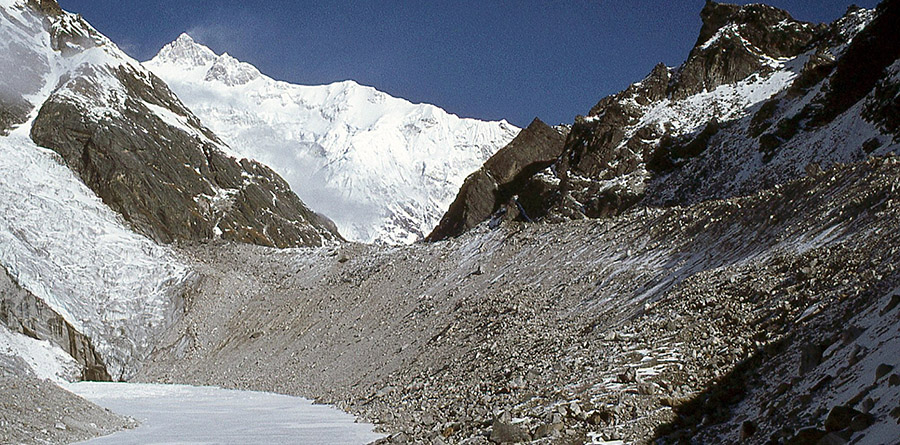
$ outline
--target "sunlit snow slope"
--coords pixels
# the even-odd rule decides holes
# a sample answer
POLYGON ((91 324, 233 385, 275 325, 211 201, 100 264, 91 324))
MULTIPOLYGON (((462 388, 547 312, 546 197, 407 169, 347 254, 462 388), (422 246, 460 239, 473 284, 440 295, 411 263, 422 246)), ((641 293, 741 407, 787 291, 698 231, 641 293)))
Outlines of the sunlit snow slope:
MULTIPOLYGON (((36 146, 29 137, 32 122, 40 106, 53 91, 74 73, 93 73, 97 82, 114 84, 114 79, 106 73, 109 68, 124 65, 143 70, 137 62, 131 59, 77 16, 59 11, 49 16, 25 5, 24 1, 0 0, 0 57, 0 91, 5 99, 24 104, 29 115, 23 124, 11 128, 8 135, 0 138, 0 267, 6 268, 17 283, 42 300, 76 329, 92 339, 114 378, 127 377, 136 362, 149 350, 154 336, 163 328, 174 309, 173 294, 187 275, 187 268, 174 258, 170 250, 132 231, 118 214, 109 209, 52 151, 36 146), (67 42, 54 41, 47 31, 55 28, 92 44, 83 47, 67 42), (11 69, 18 77, 7 77, 11 69)), ((41 365, 33 348, 13 348, 18 343, 12 342, 9 349, 14 349, 30 363, 41 365)), ((95 105, 98 114, 104 111, 103 102, 95 105)), ((49 370, 35 369, 39 376, 49 370)))
POLYGON ((460 118, 432 105, 411 103, 349 80, 322 86, 300 86, 274 80, 261 74, 257 69, 226 54, 218 55, 184 33, 145 65, 165 81, 196 115, 239 154, 267 164, 288 181, 297 195, 312 208, 334 220, 343 236, 353 241, 395 244, 411 243, 429 233, 449 206, 466 176, 479 168, 488 157, 512 140, 519 130, 505 121, 489 122, 460 118))

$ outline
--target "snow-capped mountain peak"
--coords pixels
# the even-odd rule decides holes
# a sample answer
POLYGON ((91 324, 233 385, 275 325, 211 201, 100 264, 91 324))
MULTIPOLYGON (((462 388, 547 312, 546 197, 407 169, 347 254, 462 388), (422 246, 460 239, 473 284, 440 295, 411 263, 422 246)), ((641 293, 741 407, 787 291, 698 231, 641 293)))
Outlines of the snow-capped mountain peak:
POLYGON ((212 50, 205 46, 197 43, 191 36, 186 33, 182 33, 176 40, 168 44, 160 50, 155 59, 172 63, 176 63, 188 67, 193 67, 206 66, 216 60, 217 56, 212 50))
POLYGON ((197 116, 238 154, 267 164, 287 180, 297 195, 312 208, 334 220, 343 236, 354 241, 395 244, 410 243, 425 236, 437 224, 467 175, 478 169, 485 160, 513 139, 519 129, 504 121, 490 122, 461 118, 430 104, 415 104, 349 80, 318 86, 302 86, 274 80, 260 73, 258 69, 227 54, 220 55, 183 34, 145 65, 165 81, 197 116))

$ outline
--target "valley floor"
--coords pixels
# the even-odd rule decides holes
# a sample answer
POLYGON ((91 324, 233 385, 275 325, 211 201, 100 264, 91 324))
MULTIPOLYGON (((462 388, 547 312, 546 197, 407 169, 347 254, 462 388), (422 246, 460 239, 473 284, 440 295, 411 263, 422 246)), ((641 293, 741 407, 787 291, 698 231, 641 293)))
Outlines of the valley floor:
POLYGON ((293 397, 258 392, 225 390, 218 388, 177 385, 159 385, 124 383, 95 383, 83 382, 65 386, 68 390, 114 411, 137 419, 142 423, 139 427, 89 441, 89 445, 110 444, 116 445, 162 443, 306 444, 335 445, 366 444, 384 436, 371 432, 371 425, 356 423, 353 417, 334 408, 313 404, 309 401, 293 397))
POLYGON ((900 188, 900 159, 889 157, 843 166, 747 197, 708 202, 684 208, 640 209, 615 218, 553 225, 505 225, 495 231, 480 227, 453 241, 393 248, 346 244, 336 248, 279 250, 223 243, 183 245, 179 249, 196 274, 184 301, 185 315, 170 328, 138 377, 142 381, 218 385, 311 397, 355 413, 393 433, 386 443, 582 442, 619 439, 643 443, 659 436, 673 442, 688 436, 702 442, 778 441, 835 430, 825 422, 833 408, 844 406, 861 416, 854 429, 841 424, 841 433, 861 443, 877 443, 885 437, 899 437, 900 391, 898 329, 900 218, 896 191, 900 188))

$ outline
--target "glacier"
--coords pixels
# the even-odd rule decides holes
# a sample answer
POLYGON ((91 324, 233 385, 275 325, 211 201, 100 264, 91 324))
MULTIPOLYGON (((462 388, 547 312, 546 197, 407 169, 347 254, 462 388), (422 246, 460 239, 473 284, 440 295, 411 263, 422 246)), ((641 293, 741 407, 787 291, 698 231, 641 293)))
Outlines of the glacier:
MULTIPOLYGON (((63 13, 44 24, 45 18, 21 1, 1 0, 0 7, 4 26, 0 26, 0 36, 8 48, 15 48, 15 53, 0 52, 0 72, 26 66, 28 88, 0 81, 0 92, 33 106, 27 121, 0 138, 0 263, 21 286, 42 300, 80 332, 91 338, 113 378, 128 378, 152 346, 154 338, 174 317, 177 295, 189 276, 189 270, 171 249, 134 232, 121 216, 111 210, 50 150, 37 146, 30 138, 30 129, 39 107, 69 73, 94 66, 129 66, 144 69, 75 14, 63 13), (81 47, 52 41, 44 26, 65 28, 67 33, 83 36, 92 43, 81 47)), ((9 347, 32 364, 48 363, 52 360, 36 360, 36 347, 9 347)), ((97 81, 113 84, 115 79, 103 77, 97 81)), ((40 375, 48 370, 34 369, 40 375)), ((10 340, 11 346, 23 343, 10 340)))

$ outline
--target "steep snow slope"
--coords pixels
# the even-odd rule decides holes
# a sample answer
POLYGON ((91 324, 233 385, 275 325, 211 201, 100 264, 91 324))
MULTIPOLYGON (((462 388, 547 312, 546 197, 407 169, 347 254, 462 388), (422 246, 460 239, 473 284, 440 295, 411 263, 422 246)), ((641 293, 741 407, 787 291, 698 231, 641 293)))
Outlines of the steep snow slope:
MULTIPOLYGON (((134 371, 133 365, 148 351, 156 334, 164 327, 174 308, 173 294, 187 276, 187 268, 173 257, 171 251, 134 232, 65 166, 52 151, 36 146, 28 136, 37 108, 31 108, 25 122, 0 139, 0 239, 0 266, 5 267, 20 285, 44 301, 78 330, 92 338, 114 378, 127 376, 134 371)), ((15 54, 3 53, 1 67, 26 66, 31 75, 28 89, 6 89, 7 97, 18 94, 18 99, 34 107, 42 103, 65 77, 78 70, 127 66, 140 70, 140 66, 76 16, 56 10, 49 12, 53 20, 22 1, 1 0, 3 42, 10 48, 16 48, 15 54), (70 40, 53 40, 44 26, 61 30, 70 40), (84 39, 102 43, 88 47, 76 46, 84 39)), ((102 103, 93 104, 95 113, 107 112, 102 103)), ((110 80, 98 74, 98 82, 110 80)))
POLYGON ((166 46, 146 66, 166 81, 195 114, 239 154, 267 164, 284 177, 304 202, 335 221, 342 235, 354 241, 396 244, 409 243, 426 235, 438 222, 465 178, 518 133, 517 128, 505 122, 485 122, 457 117, 431 105, 413 104, 351 81, 321 86, 302 86, 276 81, 263 75, 254 67, 225 54, 219 56, 184 33, 176 41, 166 46))
POLYGON ((36 146, 29 139, 14 134, 0 140, 0 215, 0 262, 22 286, 40 298, 78 330, 92 338, 106 361, 109 372, 115 379, 129 373, 129 366, 152 346, 152 337, 165 325, 173 310, 173 292, 186 277, 187 269, 173 257, 169 250, 130 230, 119 217, 107 207, 67 168, 56 160, 51 152, 36 146))

